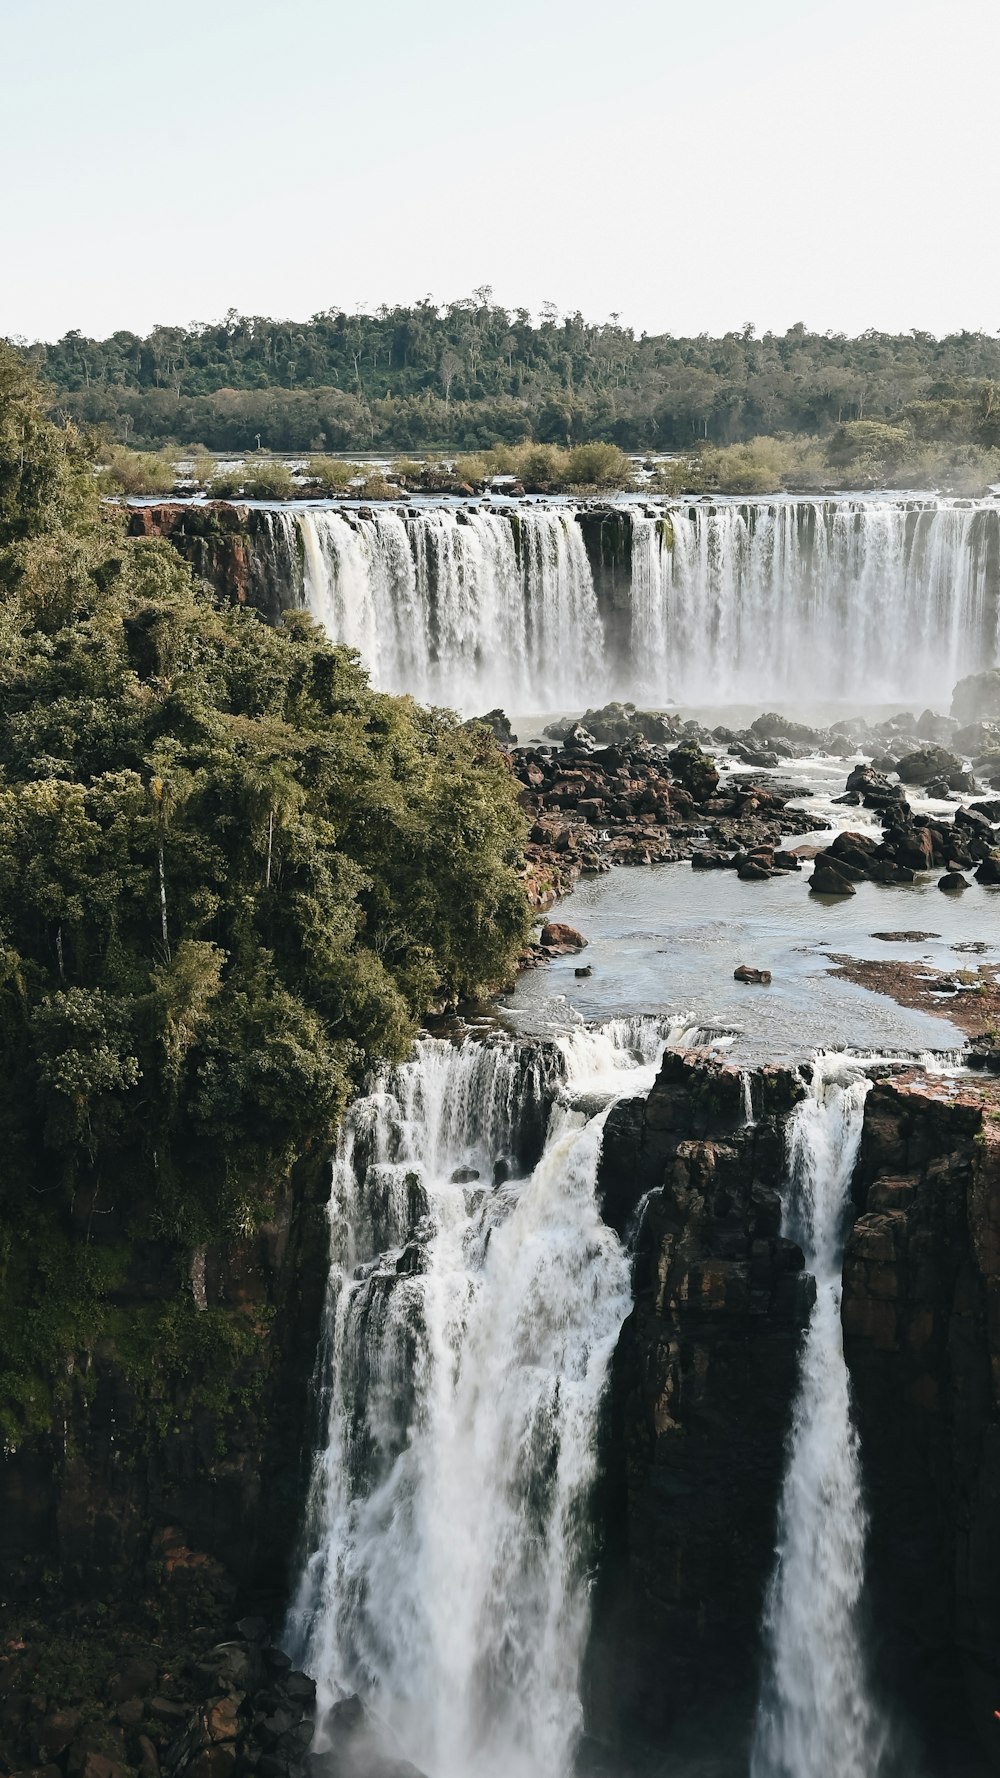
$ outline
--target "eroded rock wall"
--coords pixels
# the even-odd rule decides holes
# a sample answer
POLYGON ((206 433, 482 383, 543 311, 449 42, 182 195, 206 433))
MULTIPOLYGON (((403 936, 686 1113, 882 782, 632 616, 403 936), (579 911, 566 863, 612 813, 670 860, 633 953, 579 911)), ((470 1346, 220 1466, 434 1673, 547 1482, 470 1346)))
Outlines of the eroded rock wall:
POLYGON ((869 1095, 854 1194, 859 1212, 845 1254, 843 1322, 871 1521, 868 1573, 871 1629, 885 1686, 919 1726, 921 1740, 951 1757, 961 1743, 978 1741, 996 1756, 999 1727, 991 1714, 1000 1704, 1000 1089, 996 1083, 940 1080, 915 1073, 875 1084, 869 1095))
POLYGON ((604 1520, 607 1540, 588 1667, 588 1722, 595 1739, 621 1748, 658 1747, 686 1715, 699 1715, 716 1726, 716 1752, 727 1712, 737 1743, 747 1735, 753 1707, 761 1604, 773 1560, 776 1512, 800 1341, 813 1295, 799 1249, 780 1236, 785 1117, 800 1089, 795 1076, 782 1069, 758 1071, 753 1080, 755 1122, 745 1123, 743 1079, 735 1068, 668 1052, 649 1099, 620 1103, 609 1119, 600 1181, 608 1219, 625 1228, 642 1193, 651 1192, 638 1239, 634 1307, 618 1343, 610 1392, 604 1520))

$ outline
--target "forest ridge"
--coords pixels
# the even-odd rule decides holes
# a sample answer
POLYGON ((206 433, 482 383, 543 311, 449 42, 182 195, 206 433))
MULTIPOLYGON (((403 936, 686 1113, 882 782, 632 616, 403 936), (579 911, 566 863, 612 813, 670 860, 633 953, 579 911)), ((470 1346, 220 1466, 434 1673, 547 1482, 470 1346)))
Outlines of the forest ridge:
POLYGON ((214 451, 245 450, 258 434, 272 451, 431 448, 481 449, 530 439, 567 445, 602 439, 632 450, 685 450, 704 440, 720 446, 765 435, 823 436, 843 423, 885 421, 905 426, 913 441, 992 448, 1000 442, 1000 338, 967 331, 940 338, 915 330, 895 336, 871 330, 857 337, 811 332, 803 325, 758 337, 751 326, 718 338, 635 334, 615 316, 600 325, 546 305, 539 316, 498 306, 486 288, 441 307, 431 299, 354 315, 333 308, 300 323, 229 313, 220 322, 155 328, 146 338, 125 330, 95 341, 74 330, 53 344, 17 342, 49 386, 55 416, 108 428, 121 442, 149 447, 197 442, 214 451))

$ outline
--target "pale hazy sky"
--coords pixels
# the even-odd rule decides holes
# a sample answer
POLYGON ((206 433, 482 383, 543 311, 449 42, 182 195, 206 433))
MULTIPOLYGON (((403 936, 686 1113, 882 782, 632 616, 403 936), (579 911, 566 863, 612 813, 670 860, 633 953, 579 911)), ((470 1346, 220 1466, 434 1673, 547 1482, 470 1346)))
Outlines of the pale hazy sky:
POLYGON ((217 318, 228 309, 302 318, 324 307, 461 296, 489 283, 500 300, 536 310, 545 299, 603 320, 614 310, 639 331, 716 332, 748 322, 780 330, 798 319, 819 330, 1000 328, 999 128, 995 103, 1000 20, 998 0, 705 0, 685 6, 676 0, 497 0, 490 6, 455 0, 239 0, 180 8, 133 0, 0 0, 0 255, 0 332, 50 339, 74 326, 90 334, 217 318))

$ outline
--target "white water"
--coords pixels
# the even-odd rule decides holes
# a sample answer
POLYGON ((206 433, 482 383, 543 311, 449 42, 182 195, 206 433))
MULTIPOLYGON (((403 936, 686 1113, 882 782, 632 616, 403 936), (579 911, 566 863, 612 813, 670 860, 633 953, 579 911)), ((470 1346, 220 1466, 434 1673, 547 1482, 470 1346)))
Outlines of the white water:
POLYGON ((480 713, 491 707, 555 709, 585 704, 601 681, 602 632, 593 581, 582 535, 571 512, 530 506, 518 512, 516 529, 508 516, 431 509, 407 520, 390 511, 378 511, 363 521, 329 509, 283 521, 297 523, 304 549, 304 601, 332 637, 357 648, 380 688, 480 713))
POLYGON ((363 518, 342 508, 274 512, 268 516, 285 597, 305 603, 334 639, 356 646, 379 687, 475 713, 500 705, 512 712, 579 710, 618 695, 661 705, 853 701, 859 704, 900 701, 946 708, 953 685, 964 673, 995 664, 1000 646, 1000 508, 997 504, 877 498, 788 498, 681 505, 665 515, 631 506, 631 582, 614 594, 622 610, 601 609, 576 509, 527 503, 509 511, 426 507, 404 515, 385 506, 363 518))
POLYGON ((806 1269, 816 1278, 816 1299, 805 1338, 778 1519, 777 1562, 765 1610, 766 1669, 755 1729, 750 1778, 878 1778, 884 1751, 884 1734, 867 1688, 859 1622, 866 1526, 857 1435, 853 1426, 840 1319, 842 1256, 851 1177, 859 1146, 868 1080, 842 1056, 818 1057, 809 1093, 796 1107, 788 1123, 788 1187, 783 1232, 803 1247, 806 1269))
POLYGON ((648 1092, 665 1039, 690 1043, 692 1033, 643 1019, 565 1035, 531 1061, 511 1038, 488 1044, 421 1039, 409 1062, 384 1074, 350 1112, 336 1160, 330 1213, 332 1258, 322 1366, 327 1428, 312 1480, 304 1571, 289 1621, 288 1647, 317 1680, 319 1747, 330 1706, 345 1693, 362 1692, 386 1750, 412 1760, 432 1778, 556 1778, 568 1771, 581 1723, 578 1681, 588 1617, 588 1496, 595 1476, 597 1412, 609 1361, 630 1302, 628 1257, 598 1213, 594 1184, 608 1103, 624 1092, 648 1092), (514 1166, 519 1137, 551 1106, 542 1156, 528 1176, 491 1186, 498 1159, 514 1166), (580 1094, 599 1096, 603 1108, 572 1106, 580 1094), (423 1269, 399 1274, 396 1262, 403 1253, 423 1269))
POLYGON ((633 604, 635 660, 649 663, 648 682, 664 685, 668 696, 687 703, 795 699, 911 700, 945 705, 960 675, 995 662, 997 651, 997 509, 940 502, 915 512, 902 500, 790 500, 697 506, 672 512, 673 536, 669 548, 649 520, 640 548, 658 559, 643 574, 660 587, 645 605, 633 604))

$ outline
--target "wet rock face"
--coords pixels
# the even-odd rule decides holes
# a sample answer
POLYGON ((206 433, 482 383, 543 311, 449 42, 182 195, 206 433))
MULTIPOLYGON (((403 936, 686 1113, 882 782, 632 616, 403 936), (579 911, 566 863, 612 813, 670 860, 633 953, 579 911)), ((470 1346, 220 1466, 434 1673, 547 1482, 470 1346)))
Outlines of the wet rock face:
POLYGON ((877 1625, 886 1678, 921 1723, 929 1745, 951 1756, 967 1736, 996 1749, 992 1710, 1000 1704, 1000 1088, 994 1083, 950 1085, 913 1075, 877 1084, 869 1094, 854 1193, 859 1212, 845 1255, 843 1321, 870 1515, 869 1578, 872 1622, 877 1625))
POLYGON ((754 1125, 745 1125, 744 1083, 737 1069, 668 1052, 649 1099, 621 1102, 609 1117, 599 1182, 606 1219, 625 1230, 643 1193, 651 1192, 638 1237, 634 1309, 622 1330, 611 1376, 604 1516, 606 1550, 595 1612, 586 1697, 594 1737, 628 1752, 656 1742, 687 1707, 704 1714, 721 1698, 746 1728, 752 1713, 758 1625, 773 1554, 775 1520, 801 1331, 807 1319, 812 1289, 798 1248, 782 1239, 779 1190, 785 1169, 783 1121, 798 1092, 794 1076, 782 1069, 756 1071, 752 1079, 754 1125))
MULTIPOLYGON (((136 1373, 133 1353, 110 1335, 97 1347, 87 1375, 66 1380, 57 1427, 48 1435, 30 1437, 0 1461, 0 1555, 7 1599, 30 1598, 44 1574, 57 1574, 66 1600, 100 1598, 112 1612, 148 1593, 167 1622, 201 1622, 208 1607, 228 1609, 239 1596, 283 1606, 290 1549, 297 1534, 312 1430, 310 1383, 328 1268, 325 1206, 330 1188, 326 1161, 298 1166, 274 1197, 271 1219, 248 1239, 206 1249, 198 1276, 207 1309, 246 1333, 244 1357, 233 1363, 222 1394, 200 1390, 196 1372, 165 1382, 136 1373)), ((150 1247, 137 1258, 115 1299, 124 1316, 178 1290, 173 1255, 150 1247)))

